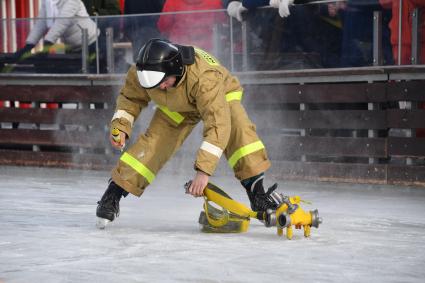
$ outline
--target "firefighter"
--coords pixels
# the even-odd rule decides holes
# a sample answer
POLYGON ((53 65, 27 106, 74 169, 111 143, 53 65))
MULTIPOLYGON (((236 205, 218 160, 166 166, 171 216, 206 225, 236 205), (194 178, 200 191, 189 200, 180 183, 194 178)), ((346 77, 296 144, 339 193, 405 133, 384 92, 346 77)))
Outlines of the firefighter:
POLYGON ((112 171, 112 176, 108 187, 98 204, 96 213, 98 221, 103 221, 105 225, 119 215, 119 200, 130 193, 136 196, 141 196, 146 188, 154 179, 160 169, 179 148, 198 122, 203 121, 203 141, 197 153, 194 164, 195 174, 188 192, 194 196, 201 196, 223 153, 237 178, 246 190, 253 211, 265 211, 269 209, 276 209, 276 205, 269 195, 277 186, 272 186, 266 193, 263 187, 264 172, 271 166, 264 145, 257 135, 255 126, 249 119, 241 102, 243 90, 238 80, 212 56, 205 51, 192 46, 178 45, 162 39, 150 39, 140 50, 136 63, 128 71, 125 82, 117 99, 117 104, 111 123, 111 145, 118 149, 122 149, 126 141, 131 135, 134 124, 141 111, 152 101, 157 107, 148 129, 122 155, 116 166, 112 171))

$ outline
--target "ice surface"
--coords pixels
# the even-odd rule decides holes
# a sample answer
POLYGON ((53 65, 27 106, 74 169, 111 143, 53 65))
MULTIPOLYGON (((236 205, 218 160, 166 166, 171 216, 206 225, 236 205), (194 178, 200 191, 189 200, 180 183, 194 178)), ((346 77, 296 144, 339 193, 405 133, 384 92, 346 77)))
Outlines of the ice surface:
MULTIPOLYGON (((425 274, 425 190, 418 188, 299 182, 280 182, 279 190, 291 195, 298 195, 314 204, 303 207, 307 210, 318 209, 324 222, 318 229, 312 228, 311 238, 304 238, 301 231, 295 229, 293 241, 277 236, 275 228, 266 228, 259 222, 252 219, 249 231, 243 234, 204 234, 199 232, 197 221, 203 201, 184 194, 183 185, 191 176, 190 174, 170 175, 161 173, 141 198, 130 196, 121 200, 121 216, 105 230, 96 229, 95 207, 106 187, 109 172, 81 171, 70 171, 55 169, 0 167, 0 282, 208 282, 424 282, 425 274)), ((247 203, 247 199, 238 182, 230 177, 219 177, 211 179, 237 200, 247 203)))

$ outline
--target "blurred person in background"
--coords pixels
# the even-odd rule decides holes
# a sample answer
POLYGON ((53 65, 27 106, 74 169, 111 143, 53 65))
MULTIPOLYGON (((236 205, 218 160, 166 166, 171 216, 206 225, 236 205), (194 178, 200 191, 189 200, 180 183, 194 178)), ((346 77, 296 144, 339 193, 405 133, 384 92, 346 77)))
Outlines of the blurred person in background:
MULTIPOLYGON (((420 39, 421 40, 418 44, 420 62, 416 63, 425 64, 425 0, 403 0, 401 20, 402 24, 401 52, 401 56, 400 60, 402 65, 408 65, 412 64, 411 57, 412 29, 412 16, 415 8, 419 8, 420 13, 419 17, 420 21, 419 25, 420 39)), ((395 63, 398 63, 399 24, 400 4, 399 0, 379 0, 381 4, 385 9, 390 9, 392 12, 392 16, 389 25, 391 33, 391 39, 392 51, 395 63)))
POLYGON ((80 52, 82 43, 82 29, 87 29, 88 33, 88 41, 90 54, 95 52, 95 42, 98 34, 95 22, 90 19, 82 0, 41 0, 40 5, 39 14, 32 29, 27 37, 25 46, 15 53, 16 60, 22 60, 31 55, 31 51, 39 41, 44 37, 42 53, 55 53, 54 45, 59 38, 65 46, 65 53, 80 52))
POLYGON ((96 20, 97 26, 99 31, 98 44, 98 51, 100 68, 100 72, 103 73, 107 72, 106 61, 106 29, 110 27, 112 28, 114 41, 118 41, 122 36, 120 29, 121 17, 109 17, 111 16, 120 15, 121 13, 119 2, 119 0, 82 0, 85 6, 88 13, 91 17, 95 17, 102 16, 96 20))
MULTIPOLYGON (((269 0, 242 0, 240 1, 228 1, 226 6, 228 15, 234 18, 239 22, 246 22, 247 34, 247 41, 248 52, 258 54, 254 57, 250 57, 249 66, 258 69, 270 69, 272 68, 268 62, 268 54, 274 54, 273 61, 277 62, 276 54, 280 53, 280 42, 283 32, 283 19, 278 15, 274 9, 256 9, 265 6, 269 6, 269 0)), ((241 25, 236 24, 233 33, 235 47, 233 48, 238 52, 242 52, 243 46, 241 25)))
POLYGON ((343 22, 342 31, 343 29, 341 52, 341 60, 340 67, 354 67, 371 66, 374 64, 373 59, 373 20, 375 11, 382 11, 382 41, 383 65, 390 65, 394 63, 390 42, 390 32, 388 28, 388 23, 392 14, 384 11, 378 0, 348 0, 348 1, 338 3, 337 9, 339 9, 338 13, 342 16, 343 22))
MULTIPOLYGON (((82 0, 86 8, 89 15, 93 17, 94 16, 109 16, 120 15, 121 13, 119 4, 119 0, 82 0)), ((105 32, 106 34, 105 28, 112 27, 114 31, 114 37, 119 39, 120 25, 120 17, 105 17, 107 18, 102 17, 97 20, 98 24, 98 28, 100 29, 101 33, 101 37, 100 41, 102 46, 106 43, 102 42, 105 40, 105 32)))
POLYGON ((242 21, 242 14, 248 10, 253 9, 260 7, 269 6, 278 9, 278 13, 280 17, 284 18, 288 17, 291 13, 290 12, 290 8, 295 4, 302 4, 312 2, 311 0, 247 0, 235 1, 229 0, 231 1, 227 1, 227 10, 229 15, 239 20, 237 21, 242 21))
MULTIPOLYGON (((30 31, 24 47, 15 52, 14 56, 16 61, 20 62, 32 56, 31 51, 42 38, 43 40, 43 48, 39 54, 57 53, 56 49, 63 49, 63 47, 58 48, 56 44, 59 38, 64 45, 64 49, 65 53, 80 53, 82 45, 82 29, 87 29, 88 33, 88 40, 91 63, 95 62, 94 61, 96 49, 95 42, 98 35, 95 22, 90 19, 83 3, 79 0, 41 0, 40 7, 38 16, 33 27, 30 31)), ((60 104, 54 103, 47 103, 47 108, 58 108, 60 104)), ((60 72, 60 64, 52 71, 60 72)), ((21 102, 21 108, 29 104, 26 102, 21 102)), ((13 125, 14 129, 19 125, 13 125)))
MULTIPOLYGON (((67 53, 81 52, 82 42, 82 29, 88 29, 88 37, 89 51, 95 55, 95 43, 97 36, 96 24, 89 18, 85 7, 81 0, 41 0, 39 13, 34 25, 26 39, 24 47, 15 52, 14 56, 16 61, 20 62, 32 56, 31 51, 42 38, 43 40, 43 48, 39 54, 44 54, 55 53, 59 50, 63 50, 67 53), (56 44, 59 38, 64 45, 64 48, 56 44)), ((58 108, 60 104, 54 103, 47 103, 47 108, 58 108)), ((30 107, 30 103, 21 101, 19 107, 23 108, 30 107)), ((58 72, 61 66, 57 66, 53 71, 58 72)), ((15 124, 12 128, 17 128, 19 124, 15 124)))
POLYGON ((235 18, 239 21, 246 20, 248 24, 249 51, 256 54, 264 54, 259 61, 250 63, 256 69, 292 69, 326 67, 335 67, 339 65, 341 38, 341 23, 338 13, 332 13, 332 4, 314 4, 314 1, 306 0, 242 0, 240 1, 230 1, 227 6, 227 11, 230 16, 235 18), (275 9, 256 9, 265 6, 277 8, 277 14, 275 9), (310 3, 310 5, 300 5, 310 3))
MULTIPOLYGON (((419 18, 420 20, 418 29, 420 42, 418 42, 419 60, 416 64, 425 64, 425 0, 403 0, 402 5, 402 11, 401 20, 402 24, 401 52, 400 61, 401 65, 408 65, 412 64, 412 56, 411 52, 412 44, 412 25, 413 11, 417 8, 419 8, 419 18)), ((395 63, 398 64, 399 58, 399 23, 400 11, 399 0, 379 0, 382 6, 386 9, 392 9, 392 17, 389 26, 391 33, 391 44, 395 63)), ((425 137, 425 129, 416 129, 416 137, 425 137)), ((421 109, 425 109, 425 102, 420 102, 418 106, 421 109)))
POLYGON ((87 11, 90 16, 100 16, 113 15, 117 15, 121 14, 121 12, 118 0, 82 0, 85 6, 87 11))
POLYGON ((160 37, 160 33, 157 27, 157 22, 160 15, 142 15, 145 14, 156 14, 161 13, 163 6, 164 0, 126 0, 124 4, 124 15, 143 14, 136 16, 124 17, 124 34, 132 43, 133 56, 134 62, 141 47, 151 38, 160 37))
MULTIPOLYGON (((167 38, 172 41, 176 41, 185 44, 191 44, 209 51, 212 51, 214 45, 213 41, 214 37, 213 35, 214 25, 227 22, 226 15, 222 12, 206 12, 204 13, 191 13, 169 14, 162 14, 159 19, 158 23, 158 27, 163 37, 167 38)), ((163 7, 162 12, 178 12, 185 11, 208 10, 215 10, 224 8, 223 4, 221 0, 166 0, 163 7)))

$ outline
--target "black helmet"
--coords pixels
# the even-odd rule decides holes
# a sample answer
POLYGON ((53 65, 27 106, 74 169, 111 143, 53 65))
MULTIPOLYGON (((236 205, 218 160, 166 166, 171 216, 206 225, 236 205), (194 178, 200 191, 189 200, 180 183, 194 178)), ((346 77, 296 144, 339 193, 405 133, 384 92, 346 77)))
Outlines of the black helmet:
POLYGON ((144 45, 142 47, 139 52, 136 63, 138 80, 143 88, 154 88, 164 81, 165 78, 169 76, 180 76, 184 74, 184 69, 181 51, 181 46, 173 44, 166 40, 154 38, 150 40, 144 45))

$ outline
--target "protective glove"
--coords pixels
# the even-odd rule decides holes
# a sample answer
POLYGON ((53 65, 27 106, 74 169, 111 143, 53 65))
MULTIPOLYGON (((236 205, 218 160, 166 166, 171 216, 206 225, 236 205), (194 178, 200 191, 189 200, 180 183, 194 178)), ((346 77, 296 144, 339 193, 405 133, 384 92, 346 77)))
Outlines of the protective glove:
POLYGON ((243 21, 242 14, 243 13, 247 11, 248 10, 244 7, 243 6, 241 2, 237 1, 233 1, 229 3, 227 7, 227 11, 229 15, 230 16, 235 18, 240 22, 242 22, 243 21))
POLYGON ((270 0, 269 4, 271 7, 278 8, 279 10, 279 14, 282 18, 286 17, 290 15, 289 9, 289 5, 293 5, 294 1, 295 0, 270 0))
POLYGON ((23 60, 30 56, 31 54, 30 52, 32 48, 36 45, 27 43, 25 46, 14 53, 14 56, 16 60, 23 60))

